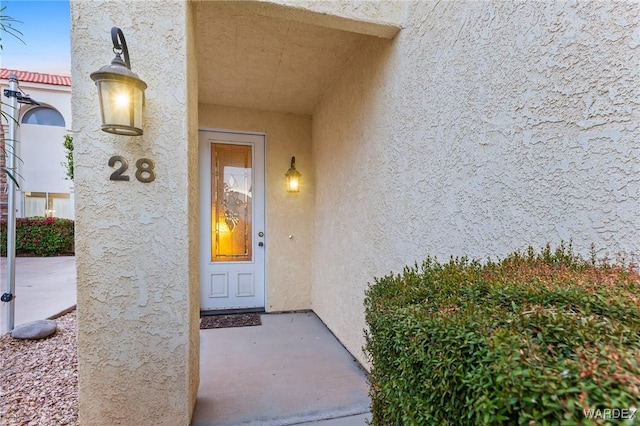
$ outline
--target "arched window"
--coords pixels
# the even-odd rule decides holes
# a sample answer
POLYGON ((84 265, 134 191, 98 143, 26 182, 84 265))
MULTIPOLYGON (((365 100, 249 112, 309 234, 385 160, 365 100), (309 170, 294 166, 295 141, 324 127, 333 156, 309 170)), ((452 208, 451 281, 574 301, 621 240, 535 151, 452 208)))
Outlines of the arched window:
POLYGON ((62 115, 55 109, 48 107, 36 107, 27 111, 22 118, 22 124, 46 125, 51 126, 65 127, 65 121, 62 115))

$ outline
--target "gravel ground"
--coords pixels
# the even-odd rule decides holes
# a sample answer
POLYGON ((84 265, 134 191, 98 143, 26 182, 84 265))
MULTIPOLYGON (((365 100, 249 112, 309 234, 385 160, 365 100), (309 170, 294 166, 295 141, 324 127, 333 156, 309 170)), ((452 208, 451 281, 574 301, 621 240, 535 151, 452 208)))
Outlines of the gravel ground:
POLYGON ((52 337, 39 340, 22 340, 14 339, 8 334, 0 336, 0 373, 3 377, 0 381, 0 424, 5 425, 51 426, 66 425, 77 425, 78 406, 77 354, 76 331, 76 315, 74 311, 56 319, 57 323, 57 331, 52 337))

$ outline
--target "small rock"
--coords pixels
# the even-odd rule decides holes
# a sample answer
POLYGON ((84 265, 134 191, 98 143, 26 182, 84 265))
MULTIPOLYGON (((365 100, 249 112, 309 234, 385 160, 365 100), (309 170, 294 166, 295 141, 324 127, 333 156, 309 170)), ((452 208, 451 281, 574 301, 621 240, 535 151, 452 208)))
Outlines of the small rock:
POLYGON ((56 320, 39 320, 20 325, 14 328, 11 334, 12 337, 18 339, 41 339, 49 336, 55 333, 57 328, 56 320))

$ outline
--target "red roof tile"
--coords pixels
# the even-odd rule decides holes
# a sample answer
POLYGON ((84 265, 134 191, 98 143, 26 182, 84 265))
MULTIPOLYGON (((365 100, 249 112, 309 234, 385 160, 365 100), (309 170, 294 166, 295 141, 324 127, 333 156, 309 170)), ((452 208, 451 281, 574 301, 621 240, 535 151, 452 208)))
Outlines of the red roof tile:
POLYGON ((64 86, 71 86, 71 78, 67 76, 63 76, 24 71, 12 70, 0 68, 0 79, 8 79, 10 74, 15 74, 20 82, 28 82, 64 86))

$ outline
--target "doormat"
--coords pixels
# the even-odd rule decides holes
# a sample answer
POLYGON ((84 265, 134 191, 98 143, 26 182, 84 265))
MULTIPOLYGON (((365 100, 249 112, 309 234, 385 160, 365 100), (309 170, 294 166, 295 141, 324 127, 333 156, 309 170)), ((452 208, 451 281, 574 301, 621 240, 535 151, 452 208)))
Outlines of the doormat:
POLYGON ((202 316, 200 322, 200 329, 228 328, 229 327, 257 326, 261 325, 260 313, 245 313, 243 314, 230 314, 222 315, 202 316))

